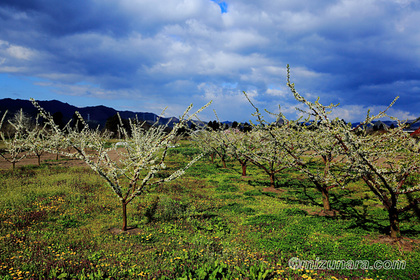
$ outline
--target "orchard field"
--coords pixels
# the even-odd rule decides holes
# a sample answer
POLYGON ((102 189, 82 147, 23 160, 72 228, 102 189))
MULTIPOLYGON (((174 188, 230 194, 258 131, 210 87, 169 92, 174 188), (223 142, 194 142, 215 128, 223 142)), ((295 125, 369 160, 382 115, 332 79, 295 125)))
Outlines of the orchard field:
POLYGON ((245 94, 255 111, 252 125, 236 124, 229 127, 217 121, 207 123, 191 121, 211 103, 191 114, 192 104, 172 127, 156 123, 148 124, 137 119, 123 121, 118 114, 119 124, 113 133, 107 129, 92 129, 76 111, 74 122, 60 127, 51 115, 32 100, 39 113, 34 122, 22 110, 6 120, 5 114, 0 123, 8 126, 1 130, 0 199, 0 279, 420 279, 420 143, 406 131, 414 122, 401 121, 387 114, 387 109, 376 115, 367 114, 366 119, 356 126, 328 116, 337 105, 324 106, 317 101, 309 102, 294 89, 288 68, 288 85, 293 95, 306 109, 299 109, 303 118, 291 121, 280 113, 266 112, 276 120, 267 121, 259 110, 245 94), (395 120, 397 126, 376 131, 372 130, 374 122, 385 117, 395 120))
MULTIPOLYGON (((7 279, 397 279, 418 279, 420 270, 419 217, 415 209, 400 216, 401 238, 393 239, 387 235, 388 215, 362 181, 349 184, 346 188, 334 188, 330 194, 332 214, 323 212, 321 196, 301 173, 288 169, 276 175, 275 188, 270 187, 270 181, 262 169, 250 164, 245 177, 241 175, 241 164, 229 158, 225 169, 218 157, 213 162, 206 156, 189 168, 181 178, 168 183, 157 185, 128 205, 128 230, 122 233, 120 206, 109 186, 93 171, 86 166, 78 166, 81 162, 75 159, 43 160, 41 166, 25 164, 25 158, 13 172, 10 167, 0 170, 1 191, 0 216, 0 279, 7 279), (294 257, 304 260, 367 260, 371 267, 377 260, 405 260, 405 269, 323 269, 291 268, 288 261, 294 257)), ((166 173, 181 167, 201 151, 185 139, 168 152, 166 173)))

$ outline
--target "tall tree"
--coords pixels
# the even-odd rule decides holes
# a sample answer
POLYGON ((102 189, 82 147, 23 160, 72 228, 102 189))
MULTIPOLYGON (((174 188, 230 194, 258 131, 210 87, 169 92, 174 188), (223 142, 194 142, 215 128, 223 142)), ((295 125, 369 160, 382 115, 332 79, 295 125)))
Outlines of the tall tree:
MULTIPOLYGON (((418 175, 420 168, 420 159, 418 154, 420 149, 420 145, 404 130, 406 124, 398 120, 399 124, 398 127, 385 133, 377 134, 368 134, 365 132, 361 135, 357 136, 353 133, 347 132, 345 136, 349 153, 349 157, 353 166, 353 172, 359 175, 373 193, 379 200, 387 211, 390 227, 390 236, 396 238, 401 236, 399 221, 399 215, 404 212, 413 209, 420 201, 419 195, 411 197, 411 194, 420 192, 420 180, 418 175), (400 197, 406 195, 411 198, 408 200, 400 197)), ((368 117, 365 123, 369 123, 372 119, 368 117)))
POLYGON ((165 132, 165 126, 158 125, 157 123, 146 131, 140 123, 130 121, 131 135, 127 132, 123 126, 120 127, 121 133, 124 139, 127 144, 122 149, 115 146, 107 148, 106 144, 109 134, 104 134, 96 130, 91 130, 81 116, 76 112, 79 121, 83 126, 83 130, 72 129, 66 134, 56 126, 50 114, 40 107, 38 103, 32 100, 33 104, 37 107, 40 113, 54 129, 54 133, 57 134, 72 147, 76 150, 75 156, 82 160, 109 184, 110 188, 116 195, 121 203, 122 213, 122 230, 127 231, 127 206, 134 198, 143 194, 146 190, 154 185, 174 180, 184 174, 185 170, 197 161, 202 155, 195 158, 182 168, 177 170, 167 177, 155 176, 160 172, 166 168, 165 161, 168 148, 175 142, 178 129, 184 126, 189 120, 195 116, 211 103, 206 105, 191 115, 187 118, 185 117, 191 109, 192 105, 188 108, 180 120, 169 133, 165 132), (118 153, 117 160, 112 157, 111 153, 118 153))
MULTIPOLYGON (((405 128, 410 125, 386 114, 387 110, 396 102, 398 97, 383 111, 375 115, 371 115, 369 110, 365 120, 359 126, 352 128, 348 125, 341 125, 343 122, 329 122, 325 108, 317 102, 313 103, 307 101, 296 91, 293 83, 289 81, 290 74, 288 66, 288 85, 297 100, 305 104, 315 119, 326 123, 321 129, 320 137, 329 134, 337 140, 337 145, 341 146, 347 158, 346 166, 346 177, 360 178, 364 181, 370 190, 379 200, 387 211, 390 225, 390 236, 397 239, 401 234, 399 223, 399 214, 410 210, 420 202, 420 197, 413 197, 408 200, 401 199, 401 195, 410 195, 414 193, 418 194, 420 190, 420 180, 418 175, 420 168, 420 159, 418 155, 420 144, 410 137, 405 128), (386 117, 398 122, 398 127, 384 133, 378 133, 372 134, 367 132, 367 127, 372 126, 374 121, 386 117)), ((420 120, 419 117, 415 122, 420 120)))

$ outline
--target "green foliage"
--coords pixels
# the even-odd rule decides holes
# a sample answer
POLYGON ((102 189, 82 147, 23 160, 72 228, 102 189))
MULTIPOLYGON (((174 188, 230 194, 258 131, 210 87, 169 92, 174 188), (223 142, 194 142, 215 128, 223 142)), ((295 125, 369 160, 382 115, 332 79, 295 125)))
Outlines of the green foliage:
POLYGON ((285 214, 293 216, 304 216, 308 215, 307 211, 297 208, 289 208, 284 210, 285 214))
POLYGON ((249 196, 259 196, 263 194, 260 190, 249 190, 251 191, 247 191, 243 193, 244 195, 249 196))
POLYGON ((201 151, 199 148, 190 146, 176 146, 178 147, 171 148, 168 153, 168 156, 181 155, 182 157, 191 158, 198 156, 201 152, 201 151))
POLYGON ((78 227, 80 226, 80 222, 79 220, 74 218, 71 216, 66 215, 62 215, 56 222, 58 224, 64 229, 78 227))
POLYGON ((412 173, 414 174, 410 174, 405 181, 405 185, 408 187, 414 187, 420 184, 420 174, 416 173, 412 173))
POLYGON ((184 280, 191 279, 228 279, 233 276, 229 273, 228 265, 224 263, 219 261, 215 261, 214 263, 206 264, 204 264, 199 268, 195 270, 191 271, 187 271, 179 278, 177 279, 186 279, 184 280))
POLYGON ((275 227, 276 229, 280 229, 285 222, 285 217, 284 217, 280 215, 266 214, 262 214, 264 215, 260 215, 252 217, 247 219, 247 224, 250 225, 255 226, 259 228, 270 227, 275 227))
POLYGON ((165 198, 160 199, 158 206, 159 215, 162 220, 167 221, 175 219, 182 218, 183 216, 186 212, 188 205, 179 200, 175 200, 168 197, 163 197, 165 198))
MULTIPOLYGON (((337 211, 335 216, 326 215, 319 207, 319 197, 309 181, 297 179, 301 176, 291 169, 277 177, 284 192, 274 193, 272 198, 258 186, 252 186, 233 169, 218 173, 213 165, 204 160, 197 163, 199 170, 190 169, 181 180, 155 187, 130 208, 132 224, 136 226, 131 233, 116 234, 111 231, 120 220, 113 214, 121 208, 113 194, 107 191, 107 186, 89 169, 48 166, 19 168, 13 172, 0 170, 1 190, 4 195, 0 197, 0 247, 2 251, 0 255, 0 279, 17 279, 19 274, 24 279, 46 279, 50 277, 66 279, 300 279, 311 277, 315 279, 351 278, 418 279, 420 268, 419 240, 420 224, 413 211, 400 216, 401 230, 409 239, 401 239, 411 246, 409 250, 395 243, 385 243, 383 229, 387 224, 387 215, 362 183, 357 181, 345 189, 334 189, 331 193, 332 204, 337 211), (295 271, 288 268, 288 260, 292 257, 303 259, 341 259, 348 260, 365 259, 370 261, 403 259, 407 261, 407 268, 403 270, 376 270, 295 271)), ((174 170, 184 163, 179 154, 173 154, 168 160, 175 159, 169 169, 174 170)), ((264 178, 263 171, 253 168, 253 178, 264 178)))
POLYGON ((255 209, 247 207, 244 207, 242 204, 234 202, 232 203, 230 203, 222 207, 221 210, 230 211, 234 213, 240 214, 241 213, 248 214, 246 215, 252 214, 256 212, 255 209))
POLYGON ((154 220, 156 215, 159 203, 159 198, 157 195, 152 201, 145 209, 143 214, 147 220, 147 224, 148 223, 154 220))
POLYGON ((222 234, 222 235, 230 233, 230 230, 228 225, 224 219, 221 217, 216 215, 214 216, 209 217, 211 218, 197 220, 193 220, 192 224, 197 230, 201 230, 207 232, 218 234, 222 234))
POLYGON ((216 187, 216 191, 219 192, 235 192, 239 190, 237 186, 231 184, 226 182, 221 182, 223 183, 219 183, 218 187, 216 187))
POLYGON ((221 194, 223 195, 219 195, 218 198, 223 199, 237 199, 242 198, 242 196, 237 194, 221 194))

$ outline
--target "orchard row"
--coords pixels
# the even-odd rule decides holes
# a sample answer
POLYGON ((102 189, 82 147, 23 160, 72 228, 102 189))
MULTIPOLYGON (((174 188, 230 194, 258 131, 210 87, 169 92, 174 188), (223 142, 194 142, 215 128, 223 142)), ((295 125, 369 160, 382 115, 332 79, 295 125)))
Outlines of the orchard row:
POLYGON ((134 198, 143 194, 151 186, 171 181, 182 176, 187 169, 204 155, 218 156, 225 168, 228 156, 235 159, 242 165, 242 175, 246 176, 246 165, 251 163, 262 169, 270 179, 270 184, 274 189, 276 175, 286 169, 292 168, 306 175, 322 196, 324 211, 331 212, 329 197, 330 190, 334 188, 344 188, 351 182, 362 180, 381 203, 388 213, 391 237, 400 237, 399 217, 400 213, 412 210, 419 202, 420 178, 419 173, 420 167, 419 144, 404 131, 408 124, 387 115, 386 110, 374 116, 369 115, 359 126, 353 127, 339 119, 330 119, 329 115, 336 105, 325 106, 316 101, 311 103, 299 94, 290 80, 288 71, 288 85, 296 99, 307 107, 301 112, 308 117, 297 120, 289 120, 281 113, 273 114, 277 119, 273 122, 266 121, 258 108, 248 99, 255 110, 254 116, 256 120, 251 130, 243 131, 232 128, 221 130, 213 129, 208 126, 195 126, 195 130, 188 133, 190 138, 201 150, 202 154, 192 160, 182 168, 163 176, 159 175, 166 168, 165 161, 167 152, 179 138, 179 132, 188 128, 188 123, 210 104, 189 115, 192 105, 168 133, 167 127, 156 124, 146 130, 139 121, 130 120, 128 131, 120 120, 119 132, 122 137, 120 145, 109 145, 110 132, 90 129, 79 114, 80 128, 67 126, 62 129, 55 124, 51 115, 33 101, 44 121, 42 126, 38 122, 29 130, 25 124, 23 111, 9 122, 15 130, 14 136, 8 138, 1 134, 6 150, 1 155, 13 165, 22 159, 23 150, 37 155, 39 163, 43 151, 61 153, 81 159, 100 176, 105 180, 121 202, 123 216, 123 230, 127 229, 127 206, 134 198), (387 116, 399 123, 395 129, 370 134, 366 128, 376 120, 387 116), (68 148, 72 148, 73 153, 63 152, 68 148))

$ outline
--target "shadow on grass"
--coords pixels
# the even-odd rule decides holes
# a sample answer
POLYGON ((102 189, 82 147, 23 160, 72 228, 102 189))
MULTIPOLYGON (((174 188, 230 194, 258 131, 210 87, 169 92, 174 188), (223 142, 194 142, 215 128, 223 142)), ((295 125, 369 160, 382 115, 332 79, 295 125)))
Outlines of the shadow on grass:
POLYGON ((409 203, 413 203, 413 207, 412 208, 418 220, 420 221, 420 208, 419 203, 416 203, 414 202, 416 198, 414 197, 412 193, 405 193, 406 197, 409 202, 409 203))
MULTIPOLYGON (((293 204, 312 205, 320 208, 320 211, 314 215, 324 216, 328 219, 340 219, 349 221, 348 229, 359 229, 370 232, 378 232, 382 234, 389 234, 389 225, 387 212, 380 207, 374 209, 363 203, 363 199, 350 197, 351 191, 344 189, 339 189, 330 191, 330 203, 334 213, 339 215, 332 215, 323 212, 323 205, 321 202, 321 194, 312 183, 306 180, 300 180, 294 179, 282 182, 277 186, 288 191, 287 194, 278 198, 289 204, 293 204)), ((415 228, 401 229, 402 235, 414 235, 420 232, 415 228)), ((409 215, 400 215, 400 222, 409 221, 412 217, 409 215)), ((417 204, 413 209, 418 219, 420 219, 420 209, 417 204)))

